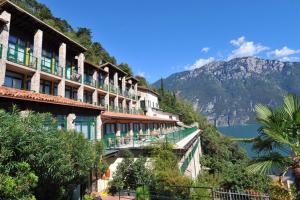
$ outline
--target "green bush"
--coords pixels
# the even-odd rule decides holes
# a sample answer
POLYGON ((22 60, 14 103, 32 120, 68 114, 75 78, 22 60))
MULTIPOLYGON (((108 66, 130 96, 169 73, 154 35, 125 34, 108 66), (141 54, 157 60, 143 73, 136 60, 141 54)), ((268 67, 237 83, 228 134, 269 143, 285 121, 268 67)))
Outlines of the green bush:
POLYGON ((143 187, 138 187, 136 190, 136 200, 149 200, 150 198, 150 194, 149 187, 145 186, 141 186, 143 187))
POLYGON ((34 195, 38 199, 66 199, 77 185, 85 182, 91 169, 95 166, 96 160, 96 150, 92 142, 84 138, 83 134, 72 132, 58 130, 52 117, 48 114, 43 114, 31 112, 25 117, 21 115, 16 109, 11 112, 0 111, 0 175, 1 179, 0 184, 0 199, 32 199, 34 195))

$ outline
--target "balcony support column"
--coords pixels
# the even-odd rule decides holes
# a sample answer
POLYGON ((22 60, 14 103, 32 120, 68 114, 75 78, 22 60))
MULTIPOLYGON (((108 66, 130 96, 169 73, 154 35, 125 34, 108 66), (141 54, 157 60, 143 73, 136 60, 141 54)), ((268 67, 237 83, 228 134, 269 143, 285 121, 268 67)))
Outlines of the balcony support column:
POLYGON ((58 96, 66 97, 65 96, 65 75, 66 59, 66 44, 64 43, 62 43, 59 48, 59 65, 62 69, 62 78, 58 85, 58 96))
POLYGON ((101 127, 102 129, 102 124, 101 115, 99 114, 96 118, 96 140, 101 140, 102 138, 102 131, 101 127))
POLYGON ((129 132, 130 138, 132 138, 134 134, 133 133, 133 123, 129 123, 129 132))
MULTIPOLYGON (((134 85, 134 95, 137 96, 138 86, 138 84, 136 82, 134 85)), ((137 100, 136 98, 135 100, 137 100)))
POLYGON ((114 106, 115 108, 119 106, 118 96, 117 95, 114 99, 114 106))
POLYGON ((116 137, 120 137, 121 135, 121 125, 122 124, 118 123, 116 125, 116 137))
POLYGON ((98 105, 98 94, 97 89, 95 89, 92 94, 92 101, 94 105, 98 105))
POLYGON ((84 74, 84 62, 85 58, 83 53, 80 53, 77 58, 78 60, 78 72, 81 77, 81 85, 78 89, 77 96, 78 94, 78 100, 82 102, 83 102, 84 98, 84 88, 83 84, 84 74))
POLYGON ((69 115, 68 113, 67 120, 67 130, 75 130, 75 123, 74 122, 76 118, 76 115, 74 113, 70 113, 69 115))
POLYGON ((0 16, 0 18, 7 22, 7 23, 2 26, 0 30, 0 44, 2 44, 2 54, 0 60, 0 86, 4 85, 5 80, 6 66, 7 53, 8 49, 9 37, 10 24, 11 18, 11 14, 5 11, 3 11, 0 16))
POLYGON ((80 53, 77 57, 78 61, 77 59, 78 63, 78 73, 80 74, 81 78, 81 83, 83 83, 84 79, 84 63, 85 57, 83 53, 80 53))
POLYGON ((104 99, 105 107, 106 105, 107 110, 109 110, 109 93, 106 93, 104 99))
POLYGON ((123 99, 122 102, 122 107, 125 112, 125 109, 127 109, 126 106, 126 99, 123 99))
POLYGON ((126 77, 124 77, 126 76, 122 77, 122 93, 125 94, 126 86, 126 77))
POLYGON ((118 86, 118 74, 116 71, 113 76, 114 80, 114 86, 117 90, 118 86))
POLYGON ((133 106, 132 98, 129 102, 129 110, 131 113, 133 106))
POLYGON ((139 135, 144 135, 142 127, 143 125, 141 122, 139 125, 139 135))
POLYGON ((38 93, 40 88, 40 73, 41 65, 42 51, 43 35, 43 31, 39 30, 37 30, 34 36, 33 56, 33 57, 37 59, 37 64, 36 62, 37 69, 35 73, 33 75, 31 79, 31 90, 38 93))
POLYGON ((84 98, 84 87, 82 83, 81 84, 77 91, 77 97, 78 101, 79 101, 83 102, 84 98))

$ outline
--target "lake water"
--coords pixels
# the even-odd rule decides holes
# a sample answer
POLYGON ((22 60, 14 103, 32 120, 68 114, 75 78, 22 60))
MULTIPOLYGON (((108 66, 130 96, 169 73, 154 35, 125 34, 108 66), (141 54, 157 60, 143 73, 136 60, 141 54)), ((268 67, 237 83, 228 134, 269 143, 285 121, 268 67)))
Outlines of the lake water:
MULTIPOLYGON (((228 136, 239 138, 252 138, 258 135, 257 128, 258 130, 259 126, 258 124, 250 124, 248 125, 241 125, 226 127, 218 127, 218 130, 225 135, 228 136)), ((256 155, 251 149, 251 144, 240 143, 240 145, 246 149, 249 156, 253 157, 256 155)))

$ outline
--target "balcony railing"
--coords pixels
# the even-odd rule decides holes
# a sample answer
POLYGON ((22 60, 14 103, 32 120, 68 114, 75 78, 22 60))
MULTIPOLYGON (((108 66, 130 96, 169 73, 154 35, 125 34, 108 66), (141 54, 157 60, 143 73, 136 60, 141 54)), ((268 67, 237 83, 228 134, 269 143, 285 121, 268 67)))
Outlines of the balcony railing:
POLYGON ((25 49, 13 47, 9 46, 8 48, 7 55, 7 60, 8 60, 15 63, 28 67, 35 69, 37 69, 37 58, 32 55, 32 52, 29 51, 29 49, 25 49))
POLYGON ((53 64, 50 60, 43 58, 42 57, 41 64, 41 70, 47 73, 55 75, 61 77, 63 76, 63 68, 59 66, 57 66, 56 62, 53 66, 53 64))
POLYGON ((198 142, 193 146, 192 150, 184 160, 180 168, 180 171, 183 173, 186 171, 190 163, 194 156, 197 149, 199 145, 199 142, 198 142))
POLYGON ((96 80, 86 77, 85 76, 84 84, 94 87, 98 86, 97 85, 97 84, 96 80))
POLYGON ((114 112, 119 112, 119 107, 111 105, 109 107, 109 111, 114 112))
POLYGON ((109 89, 111 93, 117 94, 118 92, 118 88, 116 88, 113 84, 109 84, 109 89))
POLYGON ((82 80, 82 76, 75 70, 71 70, 73 69, 70 67, 66 67, 65 72, 65 78, 72 81, 79 82, 79 84, 82 80))
POLYGON ((97 82, 97 87, 103 90, 108 91, 108 85, 103 83, 97 82))
MULTIPOLYGON (((176 131, 177 135, 182 135, 177 137, 182 139, 178 140, 172 140, 169 138, 173 138, 174 132, 169 133, 162 131, 161 132, 157 131, 153 135, 154 130, 150 135, 145 131, 141 131, 143 132, 137 131, 133 132, 133 136, 130 135, 129 132, 126 134, 121 134, 121 136, 116 136, 114 133, 105 135, 103 139, 106 149, 130 148, 135 147, 144 147, 158 144, 163 142, 170 143, 174 144, 183 139, 189 135, 197 130, 196 128, 186 128, 188 129, 184 129, 176 131), (190 133, 188 134, 185 133, 190 133)), ((197 146, 196 144, 193 150, 192 149, 191 156, 189 158, 194 155, 197 146)), ((187 165, 185 164, 184 164, 183 168, 187 165)), ((188 164, 188 161, 184 161, 187 162, 188 164)))

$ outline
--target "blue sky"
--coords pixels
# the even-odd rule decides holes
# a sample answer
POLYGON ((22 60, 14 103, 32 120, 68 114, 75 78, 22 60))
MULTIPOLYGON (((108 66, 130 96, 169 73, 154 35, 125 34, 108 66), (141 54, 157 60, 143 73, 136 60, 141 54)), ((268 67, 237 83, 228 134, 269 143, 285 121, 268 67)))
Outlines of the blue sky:
POLYGON ((94 41, 100 41, 110 54, 115 56, 119 62, 128 62, 136 74, 144 75, 151 83, 162 77, 165 77, 175 72, 201 67, 205 63, 217 60, 225 60, 242 56, 256 56, 281 60, 298 61, 300 57, 300 30, 299 26, 300 16, 300 0, 147 0, 58 0, 38 0, 50 8, 55 16, 65 19, 74 27, 87 27, 92 29, 94 41))

